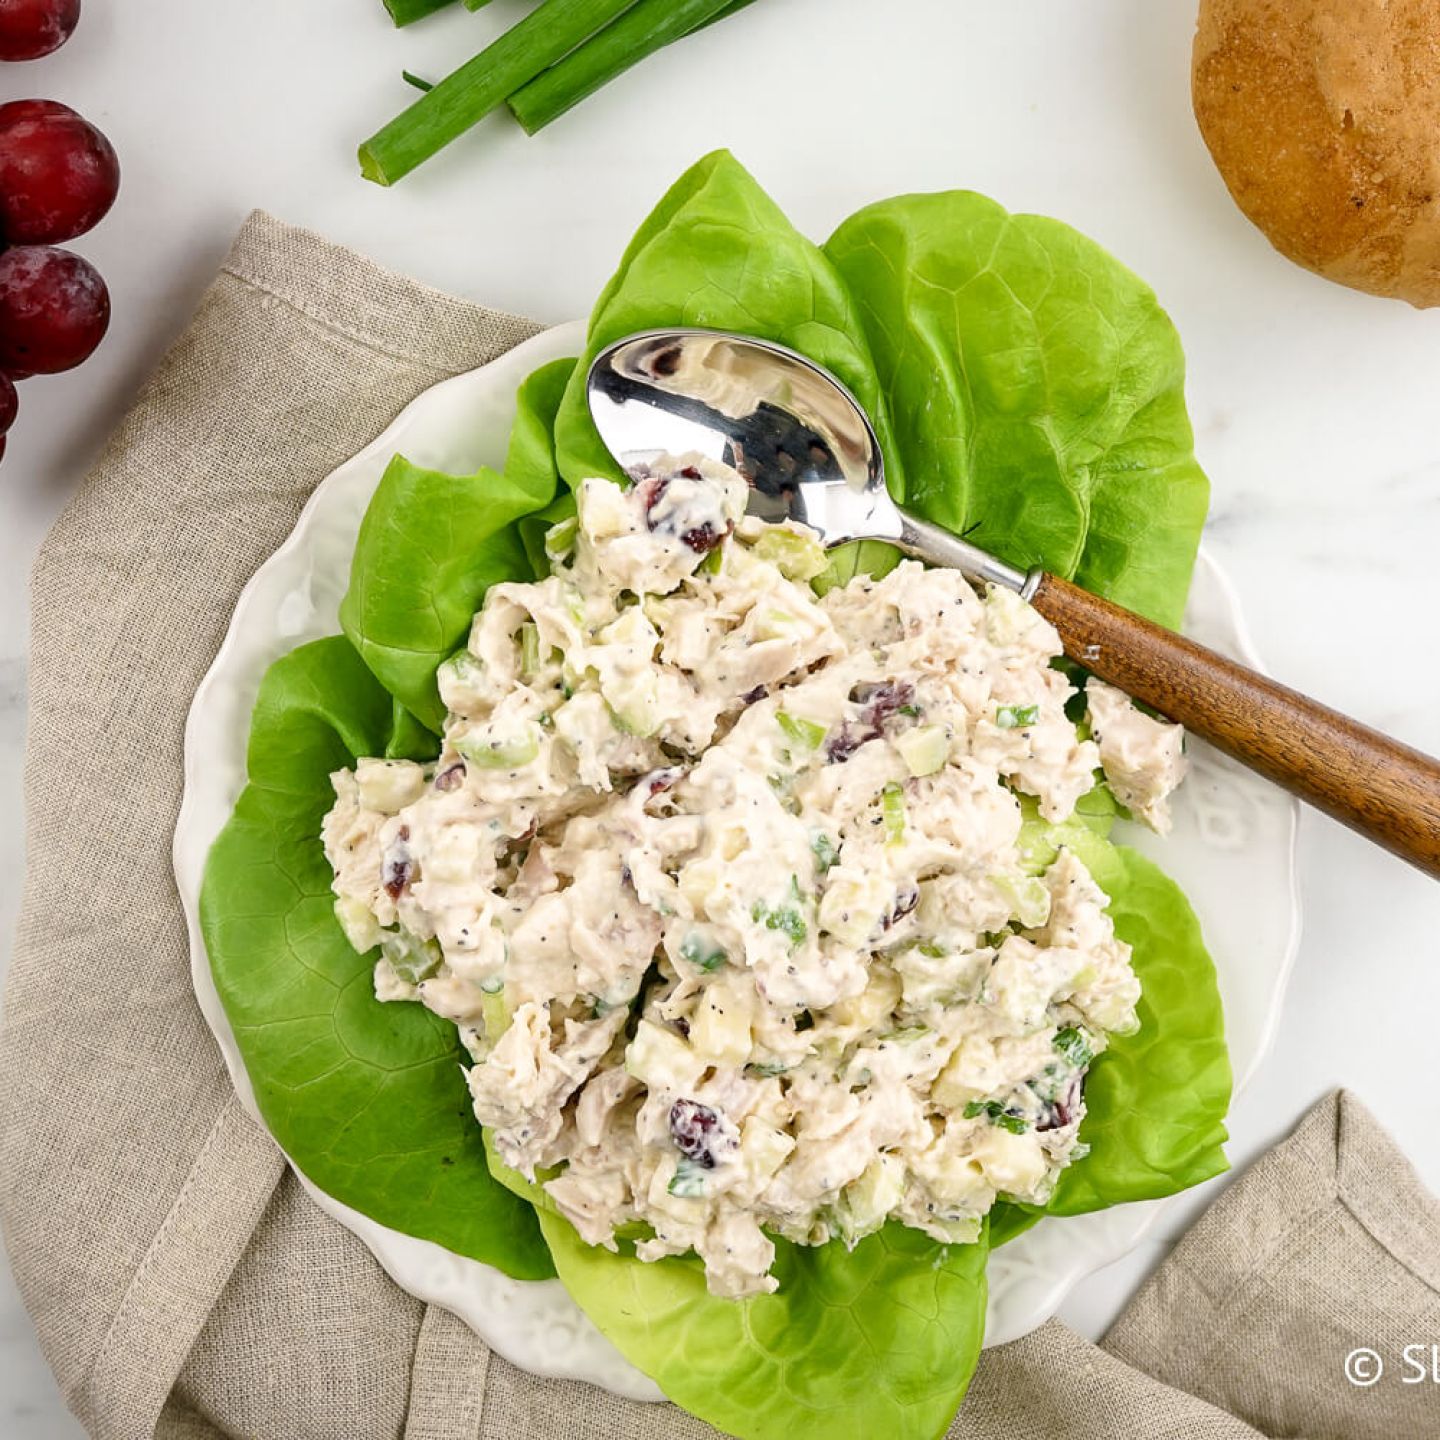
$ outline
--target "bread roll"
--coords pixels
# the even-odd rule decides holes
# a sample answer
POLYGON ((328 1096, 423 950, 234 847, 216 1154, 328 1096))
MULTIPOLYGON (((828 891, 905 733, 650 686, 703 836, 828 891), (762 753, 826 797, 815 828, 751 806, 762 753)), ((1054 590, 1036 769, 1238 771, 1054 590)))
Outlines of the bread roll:
POLYGON ((1425 307, 1440 304, 1440 0, 1201 0, 1193 57, 1193 104, 1202 135, 1236 203, 1285 256, 1341 284, 1425 307))

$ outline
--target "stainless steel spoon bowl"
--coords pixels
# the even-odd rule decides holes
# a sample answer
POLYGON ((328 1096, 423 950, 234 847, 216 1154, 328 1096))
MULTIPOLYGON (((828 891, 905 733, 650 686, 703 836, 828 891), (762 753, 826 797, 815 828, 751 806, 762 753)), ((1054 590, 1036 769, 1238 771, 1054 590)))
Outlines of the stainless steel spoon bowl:
POLYGON ((693 451, 736 468, 751 484, 749 512, 767 521, 794 520, 815 529, 826 548, 857 539, 880 539, 927 563, 957 567, 975 580, 1014 589, 1056 626, 1068 656, 1432 875, 1440 876, 1440 763, 1184 638, 1042 570, 1021 571, 948 531, 903 511, 887 493, 880 445, 865 411, 835 376, 783 345, 726 332, 674 328, 631 336, 602 349, 588 372, 588 402, 600 437, 627 471, 661 456, 693 451))
POLYGON ((795 520, 815 530, 827 548, 858 539, 880 539, 927 563, 956 567, 979 581, 1000 584, 1031 598, 1039 581, 938 526, 902 510, 887 491, 880 443, 862 406, 832 373, 785 346, 724 332, 680 328, 631 336, 604 349, 593 362, 588 379, 589 408, 606 447, 626 471, 664 454, 698 453, 736 468, 751 485, 749 512, 766 521, 795 520))

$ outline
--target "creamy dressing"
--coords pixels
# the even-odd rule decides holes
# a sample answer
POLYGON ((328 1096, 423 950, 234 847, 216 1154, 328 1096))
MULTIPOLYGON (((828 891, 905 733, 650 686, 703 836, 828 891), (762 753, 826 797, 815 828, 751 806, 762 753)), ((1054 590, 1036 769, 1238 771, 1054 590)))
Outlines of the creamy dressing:
POLYGON ((358 950, 381 946, 374 984, 380 1000, 417 1000, 460 1026, 474 1108, 504 1162, 541 1183, 586 1241, 612 1247, 622 1226, 643 1260, 695 1250, 717 1295, 772 1291, 773 1234, 806 1244, 857 1240, 892 1218, 942 1241, 971 1241, 998 1196, 1041 1205, 1077 1153, 1085 1069, 1110 1035, 1134 1030, 1139 987, 1094 879, 1068 848, 1036 875, 1025 832, 1070 817, 1104 765, 1119 800, 1158 829, 1183 768, 1180 730, 1141 715, 1120 692, 1089 682, 1090 739, 1076 730, 1054 628, 1007 590, 979 596, 958 572, 904 562, 881 580, 862 576, 818 598, 809 583, 825 559, 807 531, 744 519, 745 484, 732 471, 692 457, 641 475, 628 491, 598 478, 580 485, 577 521, 551 532, 552 576, 490 589, 465 649, 439 672, 448 717, 438 762, 366 760, 333 776, 337 799, 323 826, 341 921, 358 950))

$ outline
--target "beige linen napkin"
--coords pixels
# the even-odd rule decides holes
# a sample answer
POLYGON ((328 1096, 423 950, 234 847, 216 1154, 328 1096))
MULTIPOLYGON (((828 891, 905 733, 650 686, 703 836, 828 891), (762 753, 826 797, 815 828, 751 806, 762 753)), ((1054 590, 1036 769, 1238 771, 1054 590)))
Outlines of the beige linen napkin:
MULTIPOLYGON (((191 994, 185 931, 168 861, 180 791, 183 719, 246 579, 287 534, 315 482, 372 438, 423 387, 494 357, 534 331, 533 324, 425 289, 305 232, 252 216, 199 310, 48 537, 36 567, 26 816, 29 850, 24 902, 0 1029, 0 1213, 18 1282, 69 1405, 98 1439, 261 1440, 687 1440, 716 1433, 669 1406, 637 1406, 582 1385, 534 1380, 492 1354, 458 1321, 394 1288, 361 1244, 309 1203, 266 1136, 240 1109, 191 994)), ((1440 1214, 1403 1159, 1356 1101, 1330 1097, 1218 1202, 1139 1294, 1100 1348, 1056 1324, 985 1356, 954 1434, 964 1440, 1304 1436, 1311 1440, 1440 1435, 1440 1385, 1405 1383, 1404 1345, 1440 1343, 1440 1214), (1370 1389, 1350 1386, 1341 1367, 1357 1346, 1372 1347, 1389 1369, 1370 1389)))

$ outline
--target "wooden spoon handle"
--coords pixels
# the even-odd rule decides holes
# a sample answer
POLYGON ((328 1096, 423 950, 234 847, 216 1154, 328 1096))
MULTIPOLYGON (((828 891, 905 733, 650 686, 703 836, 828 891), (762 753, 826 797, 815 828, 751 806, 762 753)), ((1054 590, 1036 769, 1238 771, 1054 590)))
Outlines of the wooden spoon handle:
POLYGON ((1069 657, 1303 799, 1431 875, 1440 878, 1440 762, 1337 713, 1186 638, 1131 613, 1068 582, 1043 574, 1030 602, 1057 628, 1069 657))

